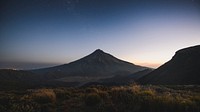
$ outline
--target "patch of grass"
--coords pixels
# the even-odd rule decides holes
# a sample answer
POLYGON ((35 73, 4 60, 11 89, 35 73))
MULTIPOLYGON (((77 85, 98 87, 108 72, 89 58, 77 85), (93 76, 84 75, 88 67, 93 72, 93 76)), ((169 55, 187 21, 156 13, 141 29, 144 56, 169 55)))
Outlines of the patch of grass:
POLYGON ((69 88, 35 89, 24 90, 14 91, 0 91, 0 112, 95 112, 154 112, 200 112, 200 92, 195 87, 200 88, 197 86, 183 86, 183 88, 180 86, 176 87, 168 86, 155 86, 147 85, 145 86, 133 84, 128 86, 118 86, 112 87, 96 86, 80 88, 69 88))
POLYGON ((87 106, 94 106, 100 104, 102 101, 101 97, 96 93, 91 93, 87 95, 86 94, 85 103, 87 106))
POLYGON ((32 95, 31 93, 32 99, 33 99, 37 102, 41 104, 50 103, 55 103, 56 101, 56 95, 52 89, 39 89, 34 91, 33 91, 32 95))

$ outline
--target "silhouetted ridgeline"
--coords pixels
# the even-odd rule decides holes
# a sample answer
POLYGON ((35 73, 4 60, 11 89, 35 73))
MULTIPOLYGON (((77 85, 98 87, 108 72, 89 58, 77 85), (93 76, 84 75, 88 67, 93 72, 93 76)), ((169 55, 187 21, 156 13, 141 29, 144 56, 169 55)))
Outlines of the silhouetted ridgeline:
POLYGON ((151 73, 141 78, 140 81, 141 84, 153 84, 176 85, 185 85, 200 84, 200 45, 183 49, 182 49, 176 52, 175 56, 169 61, 151 73))

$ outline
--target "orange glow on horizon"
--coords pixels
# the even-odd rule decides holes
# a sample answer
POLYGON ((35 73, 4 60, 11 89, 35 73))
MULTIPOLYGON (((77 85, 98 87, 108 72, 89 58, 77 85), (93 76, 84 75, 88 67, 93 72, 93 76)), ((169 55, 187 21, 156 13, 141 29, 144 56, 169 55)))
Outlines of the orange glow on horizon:
POLYGON ((155 68, 155 69, 162 65, 162 63, 136 63, 134 64, 147 67, 154 68, 155 68))
POLYGON ((158 59, 158 58, 153 59, 155 58, 145 58, 147 57, 143 58, 142 58, 138 56, 139 57, 124 56, 121 58, 118 59, 122 59, 122 60, 130 62, 137 65, 142 66, 153 68, 155 68, 155 69, 162 65, 170 60, 170 58, 166 58, 168 57, 161 59, 163 58, 158 59))

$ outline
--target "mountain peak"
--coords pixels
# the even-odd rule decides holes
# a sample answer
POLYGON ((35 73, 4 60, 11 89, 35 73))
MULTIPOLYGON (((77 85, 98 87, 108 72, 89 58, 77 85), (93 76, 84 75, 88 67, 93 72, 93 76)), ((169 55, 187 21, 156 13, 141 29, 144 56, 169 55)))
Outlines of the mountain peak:
POLYGON ((110 55, 109 54, 100 49, 96 49, 93 53, 90 54, 90 56, 101 57, 106 55, 110 55))
POLYGON ((93 52, 96 53, 104 53, 104 51, 100 49, 97 49, 93 52))
POLYGON ((126 63, 126 62, 119 59, 118 59, 110 54, 103 51, 104 50, 98 49, 96 50, 90 54, 86 56, 79 60, 77 61, 81 62, 80 61, 88 64, 90 63, 98 65, 103 65, 107 66, 109 65, 113 65, 117 63, 126 63))

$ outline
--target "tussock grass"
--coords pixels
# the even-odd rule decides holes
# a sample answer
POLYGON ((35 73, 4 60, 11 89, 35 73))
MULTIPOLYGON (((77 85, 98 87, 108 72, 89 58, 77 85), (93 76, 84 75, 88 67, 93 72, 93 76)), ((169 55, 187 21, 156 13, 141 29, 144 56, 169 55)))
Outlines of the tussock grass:
POLYGON ((80 88, 59 88, 45 89, 47 88, 39 89, 35 89, 16 91, 0 91, 0 112, 95 112, 155 112, 200 112, 200 95, 199 86, 188 86, 190 87, 185 86, 181 87, 182 86, 156 86, 148 85, 144 86, 134 84, 127 86, 117 86, 113 87, 95 86, 80 88))

